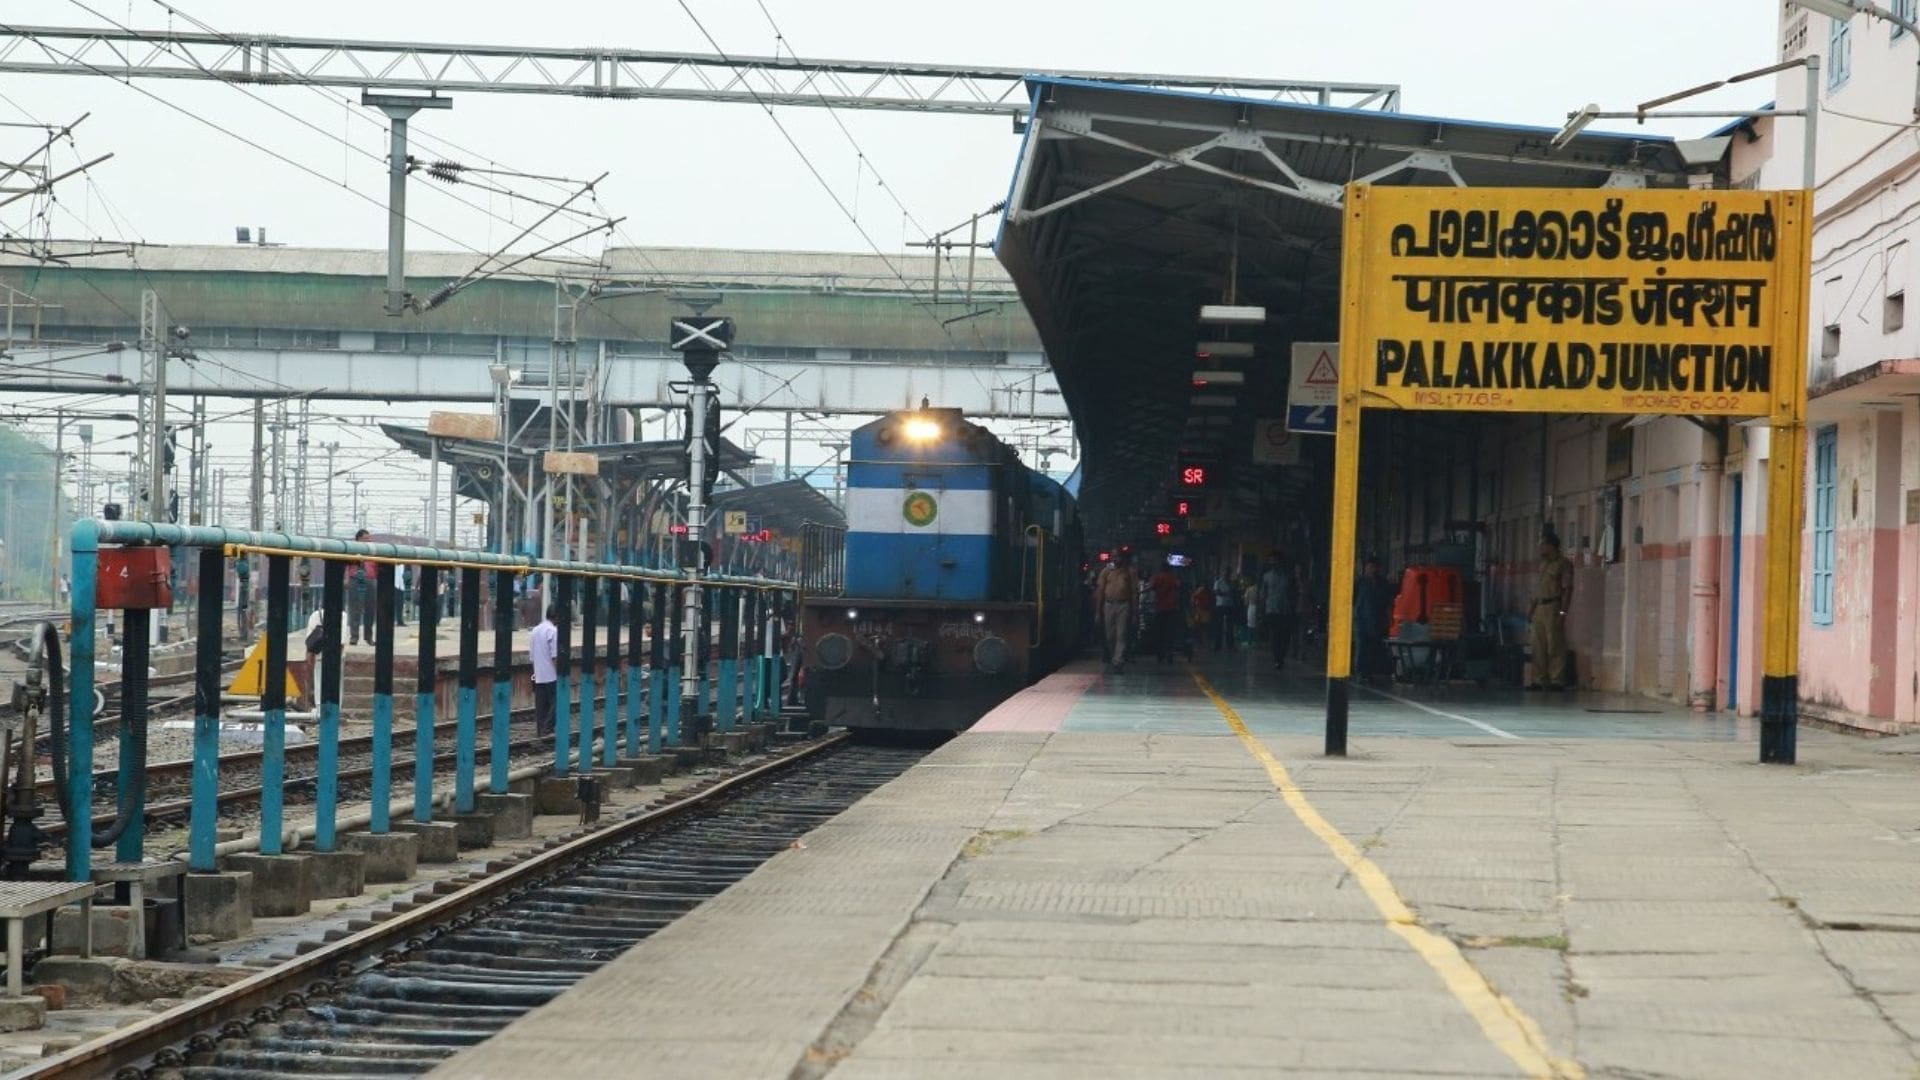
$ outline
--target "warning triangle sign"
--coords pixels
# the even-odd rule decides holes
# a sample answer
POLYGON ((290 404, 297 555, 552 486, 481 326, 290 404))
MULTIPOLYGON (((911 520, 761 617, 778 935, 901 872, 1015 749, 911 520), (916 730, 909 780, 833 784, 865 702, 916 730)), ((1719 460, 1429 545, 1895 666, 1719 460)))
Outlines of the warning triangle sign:
POLYGON ((1329 351, 1321 350, 1304 379, 1304 384, 1312 386, 1339 386, 1339 374, 1329 351))
MULTIPOLYGON (((252 697, 262 697, 266 682, 266 639, 264 635, 249 650, 239 672, 227 692, 235 696, 252 697)), ((289 700, 299 698, 300 689, 290 670, 284 672, 286 693, 289 700)))

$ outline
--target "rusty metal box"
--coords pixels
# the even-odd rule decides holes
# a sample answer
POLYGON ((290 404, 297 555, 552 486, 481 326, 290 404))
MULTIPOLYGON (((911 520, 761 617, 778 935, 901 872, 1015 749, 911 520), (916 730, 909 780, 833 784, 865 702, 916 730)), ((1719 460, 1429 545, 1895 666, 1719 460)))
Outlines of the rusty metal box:
POLYGON ((172 606, 170 549, 163 547, 102 547, 98 553, 98 574, 95 606, 99 609, 164 609, 172 606))

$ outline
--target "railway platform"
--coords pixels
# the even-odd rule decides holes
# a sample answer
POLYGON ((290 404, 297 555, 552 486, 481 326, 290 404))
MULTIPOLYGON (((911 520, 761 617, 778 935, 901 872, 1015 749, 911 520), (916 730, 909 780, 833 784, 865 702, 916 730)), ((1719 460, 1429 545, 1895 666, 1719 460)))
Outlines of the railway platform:
POLYGON ((743 1077, 1580 1076, 1912 1076, 1920 1048, 1920 951, 1919 745, 1806 730, 1797 767, 1753 765, 1751 725, 1628 699, 1434 691, 1356 694, 1349 759, 1320 756, 1321 678, 1305 670, 1279 675, 1245 654, 1105 676, 1081 663, 1045 679, 754 873, 487 1042, 448 1060, 434 1076, 618 1075, 743 1077))

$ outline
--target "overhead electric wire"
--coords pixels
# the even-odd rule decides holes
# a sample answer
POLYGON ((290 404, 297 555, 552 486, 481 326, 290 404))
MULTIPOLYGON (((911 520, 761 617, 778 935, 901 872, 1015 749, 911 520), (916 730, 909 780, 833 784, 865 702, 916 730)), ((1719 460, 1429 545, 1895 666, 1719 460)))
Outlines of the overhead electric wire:
MULTIPOLYGON (((18 25, 0 23, 0 30, 34 42, 49 53, 123 85, 147 98, 318 180, 331 187, 336 187, 387 212, 391 212, 382 200, 358 189, 343 179, 336 180, 317 169, 172 101, 131 81, 117 78, 113 73, 53 45, 18 25)), ((336 135, 228 80, 218 80, 258 103, 331 140, 345 142, 353 150, 384 164, 384 158, 358 147, 336 135)), ((473 254, 485 257, 488 253, 468 244, 439 228, 409 215, 407 221, 473 254)), ((128 33, 138 33, 78 0, 68 1, 128 33)), ((448 196, 480 213, 498 219, 496 214, 450 192, 448 196)))
MULTIPOLYGON (((774 109, 746 79, 745 74, 709 31, 686 0, 675 0, 717 55, 741 77, 741 85, 764 111, 781 135, 822 189, 867 245, 910 294, 914 294, 916 290, 900 268, 875 241, 789 130, 774 109)), ((937 313, 930 312, 938 326, 937 313)))
MULTIPOLYGON (((367 113, 356 108, 356 103, 345 93, 319 86, 308 80, 296 78, 292 83, 319 96, 331 104, 337 101, 347 106, 349 116, 360 118, 384 133, 388 127, 367 113)), ((244 42, 165 0, 152 1, 170 16, 183 18, 204 33, 221 38, 234 47, 242 47, 244 42)), ((385 166, 386 158, 353 144, 350 139, 326 131, 296 116, 297 121, 317 132, 340 143, 351 153, 357 153, 385 166)), ((477 156, 475 152, 429 132, 416 130, 410 132, 410 142, 424 144, 436 143, 469 156, 477 156)), ((447 196, 467 207, 505 225, 517 226, 511 217, 503 218, 491 209, 455 195, 449 191, 447 196)), ((484 190, 541 205, 549 204, 503 187, 475 184, 484 190)), ((521 176, 568 190, 571 185, 560 179, 535 174, 510 171, 502 174, 521 176)), ((68 0, 130 34, 139 33, 77 0, 68 0)), ((248 96, 286 115, 292 115, 249 92, 248 96)), ((204 72, 208 70, 189 55, 188 61, 204 72)), ((495 171, 477 170, 463 166, 462 171, 495 171)))

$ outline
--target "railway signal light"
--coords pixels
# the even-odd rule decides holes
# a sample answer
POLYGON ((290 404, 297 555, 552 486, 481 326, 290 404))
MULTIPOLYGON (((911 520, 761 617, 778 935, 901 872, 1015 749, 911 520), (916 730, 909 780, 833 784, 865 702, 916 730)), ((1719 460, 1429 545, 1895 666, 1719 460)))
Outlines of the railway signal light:
MULTIPOLYGON (((717 393, 706 397, 706 415, 702 432, 705 449, 704 458, 706 466, 703 475, 703 501, 709 500, 719 468, 721 437, 721 409, 717 393)), ((685 469, 691 475, 694 420, 692 403, 690 399, 683 409, 682 457, 685 469)))

